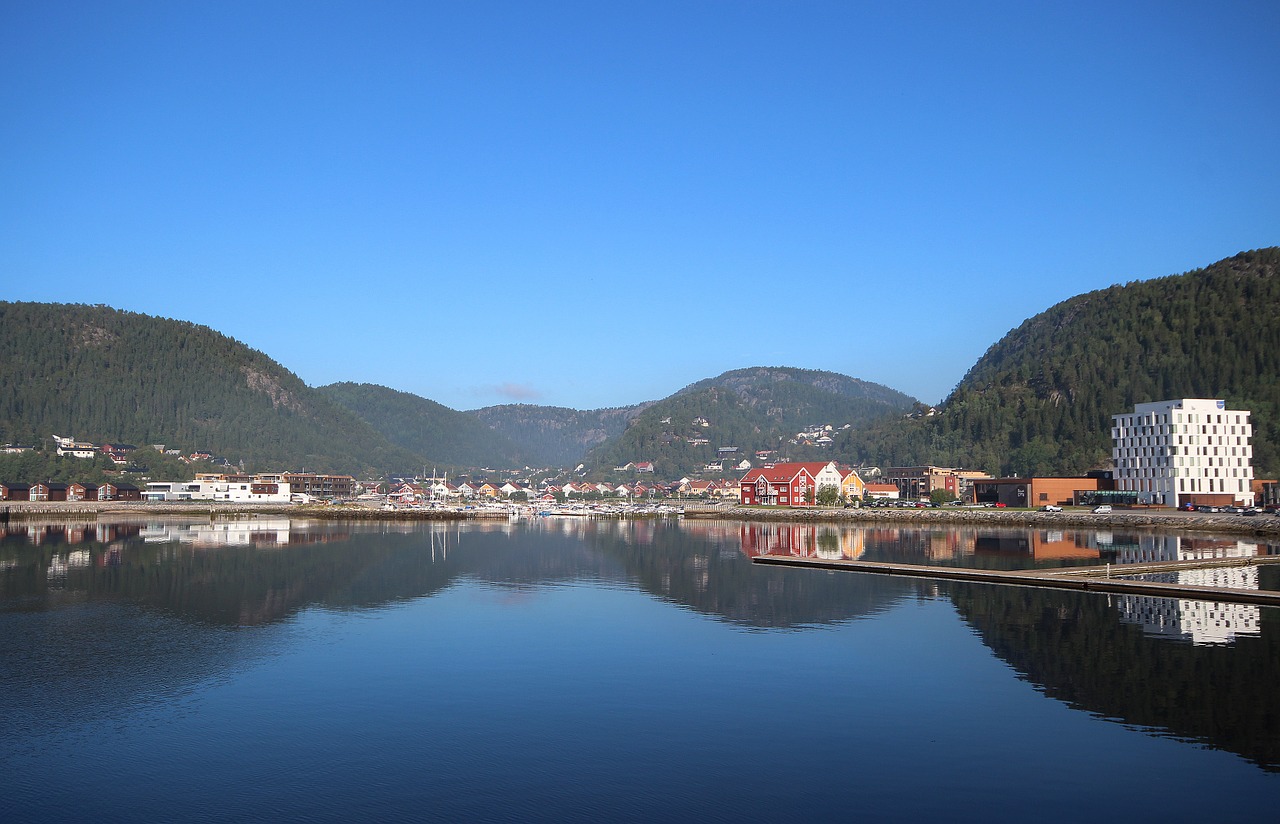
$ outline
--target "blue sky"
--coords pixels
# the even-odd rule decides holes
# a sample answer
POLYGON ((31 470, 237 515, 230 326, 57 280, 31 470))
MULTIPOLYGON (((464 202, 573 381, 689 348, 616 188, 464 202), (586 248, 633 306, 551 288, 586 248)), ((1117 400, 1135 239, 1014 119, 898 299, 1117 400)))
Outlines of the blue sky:
POLYGON ((938 402, 987 348, 1026 318, 1082 291, 1194 269, 1247 249, 1280 244, 1280 5, 1274 2, 872 3, 840 2, 53 2, 0 4, 0 299, 90 303, 203 323, 267 353, 313 386, 341 380, 376 382, 463 409, 516 401, 596 409, 665 396, 691 382, 748 365, 786 365, 842 372, 938 402))

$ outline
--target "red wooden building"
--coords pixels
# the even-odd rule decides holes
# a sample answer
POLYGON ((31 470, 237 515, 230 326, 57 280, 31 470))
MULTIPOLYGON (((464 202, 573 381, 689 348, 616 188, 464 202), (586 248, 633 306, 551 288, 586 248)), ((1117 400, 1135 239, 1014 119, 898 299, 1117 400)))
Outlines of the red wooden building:
POLYGON ((739 481, 743 505, 770 505, 794 507, 811 506, 818 489, 813 474, 805 464, 791 463, 764 467, 751 470, 739 481))

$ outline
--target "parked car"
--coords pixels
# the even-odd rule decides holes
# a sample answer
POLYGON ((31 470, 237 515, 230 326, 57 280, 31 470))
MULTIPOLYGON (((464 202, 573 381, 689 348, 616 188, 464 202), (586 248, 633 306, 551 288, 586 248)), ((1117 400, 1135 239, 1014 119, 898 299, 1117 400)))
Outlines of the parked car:
POLYGON ((1202 513, 1218 513, 1221 511, 1219 507, 1211 505, 1200 505, 1196 507, 1196 511, 1202 513))
POLYGON ((1041 508, 1041 511, 1048 512, 1059 512, 1063 511, 1061 506, 1049 504, 1045 505, 1041 508))
POLYGON ((1102 504, 1094 507, 1092 511, 1095 514, 1106 514, 1112 512, 1112 506, 1107 504, 1102 504))

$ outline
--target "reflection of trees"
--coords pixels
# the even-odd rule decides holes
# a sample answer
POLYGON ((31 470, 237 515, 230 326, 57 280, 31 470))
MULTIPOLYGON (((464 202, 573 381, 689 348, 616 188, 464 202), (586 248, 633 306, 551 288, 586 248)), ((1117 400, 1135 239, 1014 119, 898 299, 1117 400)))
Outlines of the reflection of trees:
POLYGON ((129 602, 158 608, 187 619, 215 625, 257 625, 276 622, 312 605, 341 609, 370 608, 439 592, 464 577, 500 586, 535 586, 583 577, 622 578, 615 564, 604 562, 575 539, 566 541, 558 529, 522 529, 512 541, 506 524, 439 525, 418 523, 400 529, 352 527, 349 532, 335 532, 331 525, 289 530, 287 545, 273 531, 264 545, 235 544, 211 546, 175 541, 151 544, 140 539, 136 528, 110 543, 77 539, 74 553, 67 554, 71 542, 59 539, 33 546, 26 540, 6 544, 0 553, 5 569, 0 575, 0 594, 33 610, 64 602, 69 594, 79 600, 129 602))
MULTIPOLYGON (((649 522, 639 540, 624 523, 620 529, 592 531, 585 537, 595 548, 619 562, 645 590, 662 599, 741 624, 760 627, 794 627, 843 621, 881 612, 902 597, 917 591, 917 582, 866 575, 815 573, 752 564, 744 550, 741 524, 734 523, 719 527, 703 522, 695 527, 649 522)), ((812 534, 807 537, 818 552, 833 539, 822 528, 806 527, 812 534)))
POLYGON ((1124 722, 1206 742, 1212 746, 1237 753, 1270 770, 1280 770, 1280 713, 1274 712, 1275 688, 1280 682, 1280 614, 1270 609, 1262 611, 1262 632, 1259 636, 1239 637, 1233 646, 1199 646, 1148 637, 1139 626, 1122 622, 1107 598, 1027 588, 955 584, 947 587, 962 617, 982 635, 983 642, 1027 680, 1041 687, 1047 695, 1076 708, 1124 722))

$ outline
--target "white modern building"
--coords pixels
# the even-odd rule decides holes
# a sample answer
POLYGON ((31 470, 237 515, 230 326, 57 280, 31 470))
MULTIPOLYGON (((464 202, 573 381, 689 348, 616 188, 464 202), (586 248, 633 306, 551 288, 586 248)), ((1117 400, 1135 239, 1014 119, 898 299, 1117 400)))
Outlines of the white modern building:
POLYGON ((289 483, 271 482, 233 483, 197 479, 183 482, 149 482, 142 494, 143 500, 158 501, 211 500, 218 501, 244 501, 266 503, 288 503, 292 500, 289 483))
POLYGON ((1224 401, 1211 399, 1177 399, 1135 405, 1133 412, 1113 416, 1112 435, 1116 490, 1136 492, 1139 502, 1176 507, 1184 503, 1253 505, 1253 481, 1250 411, 1228 410, 1224 401))

